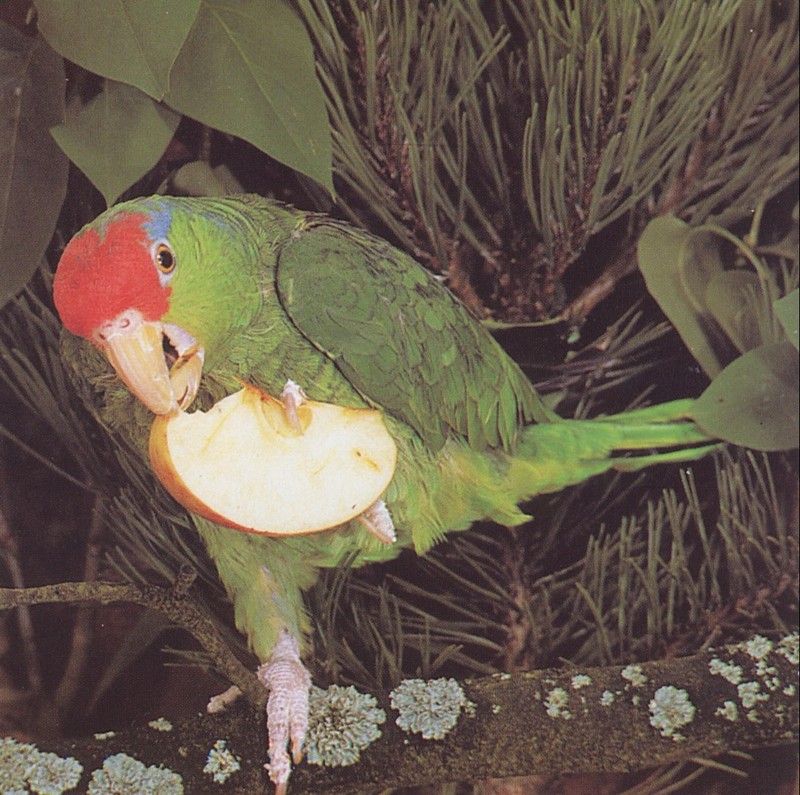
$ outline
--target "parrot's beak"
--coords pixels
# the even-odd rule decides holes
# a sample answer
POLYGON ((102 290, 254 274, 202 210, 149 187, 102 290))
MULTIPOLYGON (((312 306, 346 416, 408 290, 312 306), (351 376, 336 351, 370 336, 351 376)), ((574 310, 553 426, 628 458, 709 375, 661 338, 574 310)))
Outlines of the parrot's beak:
POLYGON ((126 310, 113 320, 103 324, 95 334, 95 341, 128 388, 154 414, 168 414, 188 407, 196 396, 202 373, 204 352, 192 337, 180 327, 155 321, 146 321, 137 310, 126 310), (172 352, 174 361, 168 362, 168 352, 172 352))

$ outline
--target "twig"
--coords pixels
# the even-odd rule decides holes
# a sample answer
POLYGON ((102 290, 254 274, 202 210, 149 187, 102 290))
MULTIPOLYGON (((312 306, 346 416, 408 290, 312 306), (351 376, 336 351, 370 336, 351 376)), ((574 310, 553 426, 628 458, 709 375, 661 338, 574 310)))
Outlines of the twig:
POLYGON ((193 600, 185 596, 186 587, 183 579, 179 578, 177 589, 149 585, 117 584, 98 582, 66 582, 33 588, 0 588, 0 610, 27 605, 57 602, 70 603, 91 601, 100 604, 127 602, 138 604, 161 612, 177 625, 191 633, 199 642, 212 659, 217 670, 225 676, 256 704, 265 704, 265 692, 252 672, 247 669, 230 650, 209 618, 193 600))
MULTIPOLYGON (((93 622, 96 606, 88 604, 77 607, 72 635, 72 644, 62 677, 53 698, 58 713, 62 715, 67 711, 73 702, 80 686, 93 636, 93 622)), ((94 582, 98 575, 101 550, 101 539, 104 527, 102 499, 98 496, 94 496, 91 517, 87 534, 84 572, 82 578, 84 582, 94 582)))
POLYGON ((596 280, 580 293, 559 315, 559 319, 578 325, 584 321, 595 307, 608 297, 614 291, 621 280, 637 270, 637 261, 634 250, 631 246, 620 255, 618 259, 607 268, 603 272, 596 280))
MULTIPOLYGON (((17 619, 22 647, 25 660, 28 683, 33 697, 38 697, 42 691, 42 677, 35 640, 35 634, 29 610, 23 606, 18 612, 17 619)), ((25 584, 24 575, 19 560, 19 547, 8 525, 2 505, 0 505, 0 551, 3 555, 12 582, 17 589, 23 589, 25 584)))

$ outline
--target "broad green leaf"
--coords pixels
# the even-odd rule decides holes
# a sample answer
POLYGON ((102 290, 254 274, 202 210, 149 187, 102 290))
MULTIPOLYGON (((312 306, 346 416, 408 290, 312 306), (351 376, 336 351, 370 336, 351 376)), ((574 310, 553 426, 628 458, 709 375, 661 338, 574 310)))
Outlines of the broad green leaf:
POLYGON ((86 105, 78 104, 69 106, 65 123, 53 128, 52 135, 71 160, 87 175, 100 191, 109 205, 124 191, 151 169, 159 159, 172 137, 180 120, 180 115, 171 109, 156 102, 134 87, 123 83, 107 80, 101 93, 86 105))
POLYGON ((78 0, 35 0, 38 29, 54 49, 70 60, 99 75, 136 86, 154 99, 161 100, 169 87, 169 73, 198 12, 200 0, 104 0, 100 2, 82 2, 78 0))
POLYGON ((174 190, 181 194, 192 196, 220 196, 231 195, 245 192, 242 186, 230 170, 223 164, 213 168, 205 161, 192 161, 179 168, 168 180, 168 184, 174 190))
MULTIPOLYGON (((663 216, 654 219, 647 225, 639 241, 637 250, 639 266, 649 291, 676 329, 692 354, 708 375, 714 377, 722 368, 720 335, 712 318, 700 309, 704 299, 705 287, 686 263, 687 242, 691 240, 692 230, 686 223, 674 217, 663 216), (698 290, 702 284, 701 296, 687 292, 698 290)), ((708 267, 708 257, 702 256, 699 260, 708 267)))
POLYGON ((711 279, 707 286, 705 294, 705 303, 710 312, 740 352, 744 353, 762 344, 759 319, 763 297, 758 276, 752 271, 737 269, 719 273, 711 279))
POLYGON ((52 235, 66 194, 68 161, 49 133, 49 127, 62 121, 64 113, 64 75, 63 60, 41 37, 31 38, 0 22, 0 306, 25 285, 41 262, 52 235))
POLYGON ((678 273, 686 296, 697 313, 702 316, 708 313, 706 295, 710 282, 724 272, 719 253, 719 238, 710 232, 695 230, 687 226, 687 234, 680 250, 678 273))
POLYGON ((322 88, 316 76, 312 47, 304 25, 289 5, 282 0, 203 0, 195 23, 172 69, 166 102, 177 110, 207 125, 243 138, 277 160, 315 180, 332 192, 330 131, 322 88))
POLYGON ((704 430, 729 442, 754 449, 767 451, 792 449, 798 446, 800 403, 800 383, 797 350, 786 340, 761 346, 736 359, 724 369, 694 403, 691 413, 693 418, 704 430))
POLYGON ((798 326, 800 322, 798 317, 800 313, 800 302, 798 299, 800 292, 796 289, 790 293, 777 301, 773 305, 775 314, 785 331, 790 341, 796 349, 800 347, 798 326))

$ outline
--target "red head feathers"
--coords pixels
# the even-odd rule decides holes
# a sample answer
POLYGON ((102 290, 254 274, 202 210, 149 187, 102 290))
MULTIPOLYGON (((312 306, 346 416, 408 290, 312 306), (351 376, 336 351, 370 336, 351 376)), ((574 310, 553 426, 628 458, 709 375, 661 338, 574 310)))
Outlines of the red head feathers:
POLYGON ((137 213, 121 215, 111 221, 102 233, 91 227, 72 239, 63 252, 54 281, 54 302, 63 323, 74 334, 91 339, 93 333, 102 323, 112 320, 127 309, 136 308, 146 320, 159 320, 168 309, 170 289, 160 283, 159 275, 153 261, 153 243, 144 226, 149 216, 137 213))

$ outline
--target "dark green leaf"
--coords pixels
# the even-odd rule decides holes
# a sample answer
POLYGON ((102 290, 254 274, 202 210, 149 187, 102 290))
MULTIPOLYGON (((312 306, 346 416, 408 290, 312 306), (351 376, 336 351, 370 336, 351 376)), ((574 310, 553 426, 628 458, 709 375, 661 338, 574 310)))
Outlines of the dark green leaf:
POLYGON ((686 226, 687 233, 680 250, 678 273, 686 296, 699 316, 707 315, 706 293, 711 282, 725 271, 719 256, 719 238, 710 232, 694 230, 686 226))
POLYGON ((282 0, 251 2, 244 0, 204 0, 195 23, 173 68, 170 78, 170 89, 165 99, 175 109, 210 126, 241 137, 277 160, 314 179, 332 192, 330 131, 323 92, 316 75, 312 48, 305 27, 290 6, 282 0))
POLYGON ((720 335, 711 316, 702 309, 706 287, 698 273, 716 271, 709 249, 695 241, 692 253, 699 266, 696 272, 687 259, 687 243, 691 240, 692 229, 676 217, 664 216, 653 219, 646 227, 639 241, 637 250, 639 266, 649 291, 676 329, 692 354, 711 378, 723 369, 720 354, 720 335))
POLYGON ((101 93, 86 105, 79 104, 69 107, 65 123, 52 129, 53 137, 70 158, 94 183, 110 205, 127 188, 149 171, 157 162, 171 139, 180 120, 180 115, 169 108, 156 102, 133 86, 107 79, 101 93))
POLYGON ((4 303, 26 283, 42 260, 51 237, 66 193, 68 161, 50 135, 49 127, 62 121, 64 112, 64 72, 62 59, 41 37, 31 38, 0 22, 0 178, 0 304, 4 303))
POLYGON ((223 164, 213 168, 206 161, 192 161, 179 168, 171 177, 168 184, 178 193, 193 196, 221 196, 246 192, 231 171, 223 164))
POLYGON ((798 316, 800 314, 798 296, 800 292, 796 289, 773 304, 776 316, 786 332, 789 339, 796 349, 799 347, 798 316))
POLYGON ((759 322, 761 288, 758 276, 754 272, 738 269, 719 273, 710 280, 705 292, 705 301, 707 308, 740 352, 744 353, 762 344, 759 322))
POLYGON ((797 350, 788 340, 761 346, 736 359, 721 372, 695 402, 691 413, 696 422, 706 431, 734 444, 765 451, 791 449, 798 446, 798 415, 800 411, 798 364, 797 350))
MULTIPOLYGON (((157 100, 162 99, 169 86, 169 73, 198 12, 201 0, 183 0, 165 3, 160 0, 106 0, 100 3, 82 2, 75 0, 36 0, 39 30, 51 46, 67 58, 94 73, 135 86, 157 100)), ((196 76, 198 80, 203 72, 199 71, 196 76)))

